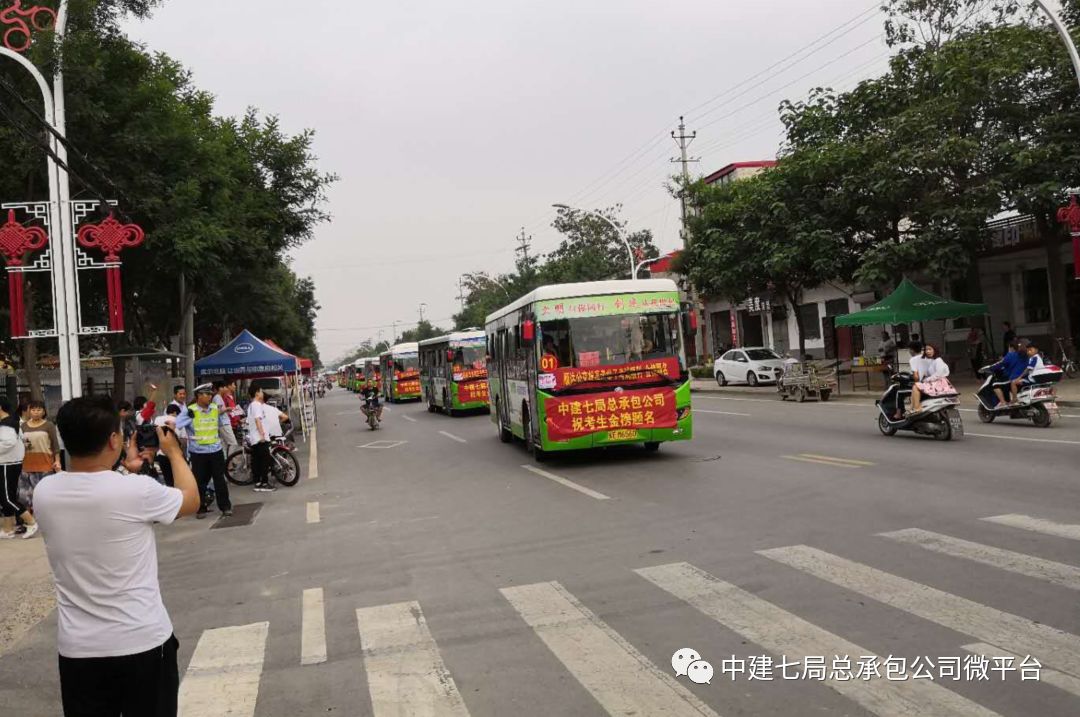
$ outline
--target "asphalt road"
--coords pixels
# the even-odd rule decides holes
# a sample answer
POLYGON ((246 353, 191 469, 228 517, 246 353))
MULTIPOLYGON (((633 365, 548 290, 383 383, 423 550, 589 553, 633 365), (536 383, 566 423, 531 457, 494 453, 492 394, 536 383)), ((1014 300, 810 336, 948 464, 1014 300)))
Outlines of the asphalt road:
MULTIPOLYGON (((695 439, 650 455, 633 449, 534 463, 520 445, 501 445, 487 416, 455 418, 429 414, 418 404, 391 407, 377 433, 363 427, 356 397, 337 388, 320 405, 316 477, 267 497, 236 489, 234 502, 264 502, 252 525, 218 530, 193 518, 159 530, 163 593, 181 643, 184 716, 409 715, 1075 715, 1080 713, 1080 480, 1080 418, 1066 418, 1048 430, 1021 423, 982 425, 965 412, 966 439, 948 444, 906 434, 886 439, 877 432, 872 406, 852 403, 779 403, 766 388, 760 398, 695 395, 695 439), (712 684, 696 684, 672 671, 672 653, 691 648, 713 667, 712 684), (1042 664, 1038 680, 1021 680, 1021 660, 1031 654, 1042 664), (989 680, 978 680, 982 654, 1016 659, 989 662, 989 680), (882 676, 864 679, 874 663, 882 676), (959 663, 960 680, 947 672, 959 663)), ((53 614, 0 659, 0 714, 59 715, 53 614)))

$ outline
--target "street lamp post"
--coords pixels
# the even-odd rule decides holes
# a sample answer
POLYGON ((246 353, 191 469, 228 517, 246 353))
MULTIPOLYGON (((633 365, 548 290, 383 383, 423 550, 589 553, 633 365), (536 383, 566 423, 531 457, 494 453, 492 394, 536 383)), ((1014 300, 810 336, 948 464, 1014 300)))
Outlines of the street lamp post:
POLYGON ((600 219, 610 225, 624 244, 627 250, 629 259, 629 265, 632 280, 637 280, 637 272, 640 266, 636 264, 633 250, 625 234, 620 227, 607 217, 593 210, 577 209, 571 207, 565 204, 553 204, 554 208, 570 211, 579 211, 589 216, 600 219))
POLYGON ((474 274, 470 277, 475 280, 480 279, 486 281, 495 286, 503 290, 508 299, 512 298, 510 292, 506 286, 501 282, 483 274, 474 274))
MULTIPOLYGON (((58 63, 51 87, 38 68, 20 53, 29 47, 31 27, 20 20, 25 30, 26 45, 10 45, 11 30, 4 34, 4 44, 0 46, 0 55, 14 60, 30 73, 42 94, 45 120, 51 129, 47 144, 59 162, 51 156, 47 157, 49 198, 48 217, 56 336, 58 336, 62 398, 66 401, 81 394, 81 369, 79 351, 79 337, 76 270, 74 251, 74 223, 71 211, 70 183, 68 173, 60 164, 67 165, 67 149, 56 137, 66 135, 66 120, 62 63, 58 63)), ((62 0, 55 14, 54 34, 61 42, 65 35, 69 0, 62 0)), ((32 8, 31 11, 44 12, 48 9, 32 8)))
POLYGON ((1077 78, 1078 86, 1080 86, 1080 55, 1068 29, 1056 14, 1048 6, 1044 0, 1035 0, 1056 30, 1066 46, 1077 78))

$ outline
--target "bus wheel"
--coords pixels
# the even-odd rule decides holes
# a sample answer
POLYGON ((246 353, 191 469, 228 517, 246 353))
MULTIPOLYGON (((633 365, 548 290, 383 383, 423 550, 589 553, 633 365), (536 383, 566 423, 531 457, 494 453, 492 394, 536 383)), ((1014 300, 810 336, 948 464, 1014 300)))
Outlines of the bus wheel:
POLYGON ((646 442, 644 445, 646 452, 653 453, 658 452, 660 447, 660 442, 646 442))
POLYGON ((432 399, 429 395, 427 405, 427 409, 429 413, 435 413, 437 409, 432 399))
POLYGON ((502 419, 502 414, 500 400, 497 398, 495 408, 495 421, 497 428, 500 442, 509 443, 513 440, 513 435, 510 430, 503 426, 502 419))

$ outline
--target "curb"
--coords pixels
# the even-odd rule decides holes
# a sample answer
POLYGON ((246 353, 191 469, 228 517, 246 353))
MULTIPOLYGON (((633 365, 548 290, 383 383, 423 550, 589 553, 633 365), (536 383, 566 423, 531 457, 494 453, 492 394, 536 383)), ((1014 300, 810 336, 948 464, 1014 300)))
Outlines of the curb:
MULTIPOLYGON (((779 402, 775 391, 756 391, 736 390, 717 387, 715 388, 691 388, 691 393, 721 395, 736 397, 774 398, 779 402)), ((833 393, 829 402, 864 402, 871 403, 877 399, 878 395, 838 394, 833 393)), ((1080 408, 1080 400, 1058 399, 1057 404, 1063 408, 1080 408)), ((814 404, 818 401, 807 401, 814 404)))

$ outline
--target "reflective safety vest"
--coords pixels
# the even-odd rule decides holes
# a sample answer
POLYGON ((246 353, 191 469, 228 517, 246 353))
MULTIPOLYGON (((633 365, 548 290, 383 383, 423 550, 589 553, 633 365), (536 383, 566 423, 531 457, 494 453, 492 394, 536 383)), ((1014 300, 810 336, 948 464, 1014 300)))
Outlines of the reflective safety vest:
POLYGON ((193 413, 191 432, 194 440, 198 445, 211 446, 219 443, 219 431, 220 419, 218 406, 212 403, 208 411, 203 411, 196 402, 188 407, 193 413))

